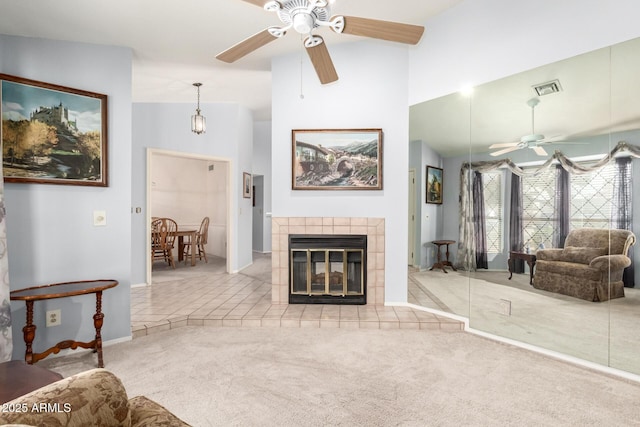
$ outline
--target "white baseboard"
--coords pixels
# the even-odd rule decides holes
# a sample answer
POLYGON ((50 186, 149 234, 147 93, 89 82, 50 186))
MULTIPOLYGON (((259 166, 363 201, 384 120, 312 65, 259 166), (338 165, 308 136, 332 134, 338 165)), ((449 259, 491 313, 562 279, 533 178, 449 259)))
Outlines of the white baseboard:
POLYGON ((515 340, 495 335, 482 331, 474 329, 469 326, 469 319, 458 315, 409 303, 399 302, 384 303, 390 306, 404 306, 460 321, 464 323, 464 331, 496 341, 508 344, 544 355, 573 364, 640 383, 640 376, 629 372, 606 366, 572 356, 550 350, 515 340))
POLYGON ((132 288, 145 287, 150 285, 147 283, 140 283, 136 284, 131 284, 130 287, 132 288))

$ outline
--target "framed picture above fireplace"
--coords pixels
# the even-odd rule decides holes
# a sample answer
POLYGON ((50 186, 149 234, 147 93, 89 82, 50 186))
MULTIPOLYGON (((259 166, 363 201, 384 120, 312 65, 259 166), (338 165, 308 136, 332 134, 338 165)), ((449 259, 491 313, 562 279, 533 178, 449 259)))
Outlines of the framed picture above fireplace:
POLYGON ((383 134, 382 129, 339 129, 335 130, 292 130, 292 190, 381 190, 383 179, 382 165, 383 153, 383 134))

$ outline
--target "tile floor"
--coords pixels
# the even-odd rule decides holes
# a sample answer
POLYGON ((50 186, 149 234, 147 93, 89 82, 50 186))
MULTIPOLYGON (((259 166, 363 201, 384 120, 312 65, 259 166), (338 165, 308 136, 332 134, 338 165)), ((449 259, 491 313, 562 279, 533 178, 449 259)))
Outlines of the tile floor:
MULTIPOLYGON (((132 333, 134 338, 152 333, 188 325, 227 327, 311 327, 334 328, 413 329, 463 331, 464 326, 462 322, 413 308, 375 305, 289 305, 271 304, 271 261, 269 255, 254 253, 254 264, 237 274, 226 274, 225 269, 225 260, 211 256, 208 263, 199 260, 195 267, 181 263, 174 270, 158 262, 154 263, 152 286, 131 288, 131 309, 132 333)), ((417 304, 429 297, 415 281, 409 279, 409 302, 417 304)))

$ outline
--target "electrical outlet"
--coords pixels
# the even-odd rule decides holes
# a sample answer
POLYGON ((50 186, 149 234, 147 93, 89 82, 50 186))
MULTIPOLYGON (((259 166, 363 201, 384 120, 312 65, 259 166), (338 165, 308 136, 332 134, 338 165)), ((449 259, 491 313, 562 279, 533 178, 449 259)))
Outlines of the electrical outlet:
POLYGON ((500 309, 500 313, 503 315, 507 316, 511 316, 511 302, 510 300, 500 299, 499 301, 500 309))
POLYGON ((61 311, 62 310, 59 309, 55 310, 50 310, 46 312, 46 327, 56 326, 61 324, 61 311))

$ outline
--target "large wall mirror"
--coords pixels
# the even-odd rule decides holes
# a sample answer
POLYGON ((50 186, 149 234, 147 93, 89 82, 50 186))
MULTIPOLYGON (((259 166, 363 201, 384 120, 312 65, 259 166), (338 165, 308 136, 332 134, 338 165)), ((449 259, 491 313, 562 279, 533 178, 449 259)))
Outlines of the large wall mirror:
POLYGON ((478 86, 470 95, 453 94, 410 107, 411 168, 419 172, 421 202, 416 212, 419 219, 415 233, 415 265, 420 268, 411 277, 420 294, 419 301, 411 294, 408 301, 469 318, 471 328, 640 375, 640 341, 636 326, 640 321, 640 245, 630 246, 640 231, 640 38, 581 55, 478 86), (425 204, 425 164, 443 168, 445 194, 442 205, 425 204), (438 257, 431 241, 439 239, 455 240, 450 256, 458 271, 429 270, 438 257), (585 282, 594 282, 593 289, 582 288, 585 282), (591 269, 600 268, 598 277, 591 269))

